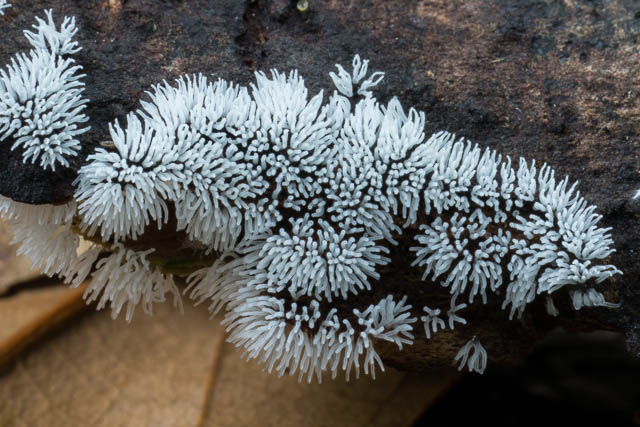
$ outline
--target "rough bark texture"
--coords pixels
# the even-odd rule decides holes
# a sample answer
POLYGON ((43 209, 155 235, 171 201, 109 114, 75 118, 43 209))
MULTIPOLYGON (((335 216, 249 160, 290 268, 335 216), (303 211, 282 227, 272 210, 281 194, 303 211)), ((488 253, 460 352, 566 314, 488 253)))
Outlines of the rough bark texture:
MULTIPOLYGON (((21 33, 44 8, 53 8, 55 17, 75 15, 80 29, 77 39, 83 49, 77 60, 84 68, 91 130, 85 139, 84 156, 100 141, 109 140, 108 122, 124 119, 151 85, 187 73, 204 73, 246 84, 252 80, 254 70, 297 68, 313 92, 331 87, 328 75, 335 63, 348 64, 355 53, 370 59, 373 69, 387 72, 376 96, 383 102, 396 95, 405 107, 412 106, 427 113, 427 132, 445 129, 516 159, 522 157, 551 165, 558 175, 580 181, 579 189, 585 198, 599 207, 603 226, 611 227, 617 252, 609 260, 625 273, 609 283, 608 300, 622 302, 619 310, 584 310, 575 314, 564 304, 559 321, 536 315, 544 309, 535 305, 521 321, 511 321, 496 301, 485 306, 477 303, 465 314, 470 327, 440 332, 428 343, 418 336, 410 352, 397 353, 391 346, 381 345, 387 361, 408 369, 447 364, 460 346, 472 335, 480 335, 493 360, 512 360, 527 352, 542 333, 559 324, 574 330, 610 329, 624 332, 630 352, 640 356, 640 289, 636 284, 638 273, 640 204, 629 199, 640 186, 639 159, 640 82, 637 77, 640 4, 629 0, 573 2, 494 0, 415 1, 311 0, 308 11, 300 12, 289 0, 215 0, 118 0, 84 1, 40 0, 31 2, 19 1, 1 17, 4 35, 0 50, 0 63, 7 63, 11 55, 29 47, 21 33)), ((0 193, 30 203, 61 202, 72 194, 72 182, 83 156, 69 170, 46 174, 17 162, 3 144, 0 148, 0 193)), ((446 301, 446 291, 435 284, 421 284, 413 273, 392 268, 377 285, 375 296, 386 295, 390 288, 407 290, 417 308, 434 298, 446 301)))

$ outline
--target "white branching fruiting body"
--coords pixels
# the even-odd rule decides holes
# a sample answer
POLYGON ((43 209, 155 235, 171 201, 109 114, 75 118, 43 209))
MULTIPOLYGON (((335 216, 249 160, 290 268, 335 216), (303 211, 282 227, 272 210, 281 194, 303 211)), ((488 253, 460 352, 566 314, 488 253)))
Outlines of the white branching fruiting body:
POLYGON ((74 19, 66 18, 59 30, 54 24, 51 11, 46 11, 47 21, 38 18, 33 31, 24 31, 25 35, 33 47, 27 54, 22 53, 15 56, 6 70, 0 70, 0 143, 10 143, 12 151, 17 148, 21 149, 24 162, 39 163, 40 167, 55 169, 56 165, 69 166, 68 158, 77 155, 80 148, 79 136, 89 129, 82 124, 89 119, 82 112, 87 102, 82 96, 84 84, 79 80, 83 75, 78 73, 81 69, 70 56, 80 50, 77 43, 71 39, 77 31, 74 19))
POLYGON ((0 15, 4 15, 4 9, 11 7, 11 4, 7 3, 7 0, 0 0, 0 15))
POLYGON ((458 370, 462 370, 466 366, 470 372, 476 372, 482 374, 486 368, 487 360, 487 352, 475 336, 467 342, 458 352, 454 359, 456 361, 460 361, 458 370))
MULTIPOLYGON (((152 303, 164 300, 169 292, 179 304, 174 277, 151 259, 156 248, 135 251, 126 245, 170 225, 215 261, 187 276, 189 296, 197 302, 209 301, 213 312, 223 309, 230 341, 273 371, 320 379, 323 371, 372 374, 384 365, 374 347, 377 340, 389 341, 400 347, 413 344, 415 323, 421 318, 427 340, 440 331, 467 323, 462 314, 467 304, 499 297, 511 316, 520 315, 538 295, 544 297, 548 314, 558 315, 551 296, 566 288, 576 310, 586 306, 614 306, 594 287, 620 271, 602 262, 613 252, 609 230, 596 226, 600 218, 566 179, 557 181, 550 167, 519 162, 517 169, 497 154, 442 131, 426 139, 424 114, 411 108, 407 113, 396 98, 382 106, 370 91, 383 80, 383 73, 368 73, 368 63, 355 56, 351 74, 342 67, 330 75, 337 90, 324 102, 323 93, 310 97, 298 72, 258 74, 250 89, 221 80, 213 82, 201 75, 186 76, 154 86, 139 110, 129 114, 125 124, 110 124, 113 148, 97 148, 77 174, 75 199, 63 207, 30 207, 3 199, 0 209, 14 223, 21 248, 46 274, 59 274, 75 286, 91 275, 87 298, 99 300, 98 309, 110 304, 114 317, 125 307, 128 320, 139 302, 150 313, 152 303), (416 234, 408 255, 425 280, 441 284, 451 294, 448 307, 412 307, 405 295, 390 294, 373 305, 338 310, 333 305, 370 290, 380 277, 379 267, 389 264, 397 236, 410 226, 416 234), (86 252, 76 255, 77 231, 98 242, 86 252)), ((73 20, 67 20, 57 31, 48 12, 49 23, 39 20, 36 33, 27 33, 35 51, 18 57, 0 82, 0 130, 24 151, 24 161, 39 159, 44 168, 67 164, 65 158, 77 151, 78 124, 85 121, 78 71, 65 56, 76 51, 73 20), (42 139, 17 117, 30 99, 59 100, 47 123, 59 139, 42 139), (46 82, 44 95, 33 92, 33 79, 46 82), (55 74, 57 86, 47 83, 55 74)), ((483 372, 488 354, 475 336, 456 355, 461 368, 483 372)))

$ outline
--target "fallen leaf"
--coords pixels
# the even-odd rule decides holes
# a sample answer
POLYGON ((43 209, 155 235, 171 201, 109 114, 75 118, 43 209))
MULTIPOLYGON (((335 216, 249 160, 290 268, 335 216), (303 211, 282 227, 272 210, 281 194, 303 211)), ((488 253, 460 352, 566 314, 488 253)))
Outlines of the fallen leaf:
POLYGON ((86 288, 86 284, 75 289, 70 289, 65 286, 58 285, 51 288, 35 291, 31 290, 25 291, 6 299, 0 299, 0 351, 0 368, 8 362, 21 354, 28 346, 53 329, 86 308, 82 295, 86 288))
POLYGON ((63 332, 42 343, 17 361, 13 369, 0 379, 0 425, 5 426, 145 426, 195 426, 200 417, 210 373, 221 341, 223 331, 216 322, 209 321, 207 310, 186 305, 183 316, 166 304, 157 306, 153 316, 137 315, 130 325, 120 319, 113 321, 107 312, 89 312, 63 332))
POLYGON ((429 374, 405 373, 388 368, 374 380, 367 376, 347 382, 343 375, 333 380, 326 378, 322 384, 298 382, 297 375, 280 377, 266 372, 253 361, 245 362, 232 345, 226 343, 206 419, 201 425, 209 427, 272 426, 284 427, 291 426, 410 426, 432 401, 457 378, 457 374, 440 372, 429 374))
POLYGON ((49 288, 36 291, 23 291, 11 296, 10 298, 0 298, 0 342, 4 341, 31 322, 32 322, 45 310, 48 305, 56 304, 58 300, 65 297, 70 291, 68 287, 64 286, 56 286, 49 288))

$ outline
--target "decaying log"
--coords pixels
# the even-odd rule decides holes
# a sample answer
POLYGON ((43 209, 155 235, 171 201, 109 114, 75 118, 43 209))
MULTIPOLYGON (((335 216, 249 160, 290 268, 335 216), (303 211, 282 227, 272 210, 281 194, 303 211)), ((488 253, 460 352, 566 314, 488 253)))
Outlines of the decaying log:
MULTIPOLYGON (((203 73, 245 84, 252 80, 254 70, 298 68, 313 93, 331 87, 328 73, 336 63, 349 64, 354 53, 370 59, 372 69, 386 71, 385 81, 377 88, 377 97, 384 102, 396 95, 405 107, 413 106, 427 114, 427 131, 447 130, 516 159, 520 157, 551 165, 559 176, 569 175, 586 199, 598 206, 603 218, 600 224, 611 228, 616 250, 609 261, 625 273, 607 284, 606 299, 620 303, 620 309, 585 309, 575 314, 566 301, 560 303, 560 318, 549 318, 541 304, 534 304, 522 319, 511 321, 494 297, 487 305, 475 304, 466 312, 467 326, 436 334, 429 342, 419 335, 410 351, 398 352, 392 344, 379 343, 385 361, 410 370, 450 364, 458 349, 473 335, 481 336, 493 362, 518 360, 544 333, 558 326, 577 331, 605 329, 624 333, 631 352, 640 357, 640 290, 636 283, 640 267, 640 203, 630 199, 640 186, 638 127, 640 92, 636 41, 640 33, 640 5, 612 1, 604 8, 568 2, 456 1, 310 1, 309 9, 301 11, 290 1, 189 0, 180 2, 137 0, 70 2, 39 0, 7 10, 2 23, 4 35, 0 51, 0 63, 7 63, 11 55, 28 47, 21 33, 44 8, 52 8, 57 15, 75 15, 80 29, 77 38, 83 50, 77 61, 84 69, 91 129, 81 154, 71 168, 45 172, 36 166, 25 166, 6 144, 0 144, 0 194, 28 203, 60 203, 72 196, 75 173, 94 146, 109 138, 107 124, 134 109, 150 85, 188 73, 203 73)), ((370 294, 362 299, 385 296, 390 289, 407 294, 414 307, 449 299, 448 290, 435 283, 423 282, 399 251, 370 294)))

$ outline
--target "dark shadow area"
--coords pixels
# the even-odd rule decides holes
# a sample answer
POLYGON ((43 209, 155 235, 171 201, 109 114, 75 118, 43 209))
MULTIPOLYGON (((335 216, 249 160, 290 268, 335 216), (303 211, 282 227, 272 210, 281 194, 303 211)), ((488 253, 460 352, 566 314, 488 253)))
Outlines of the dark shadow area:
POLYGON ((537 345, 532 354, 519 365, 511 367, 489 367, 484 375, 469 375, 464 378, 417 422, 416 426, 486 425, 491 426, 551 426, 555 425, 574 426, 633 426, 640 422, 640 362, 629 356, 620 337, 607 333, 573 335, 554 333, 537 345))

